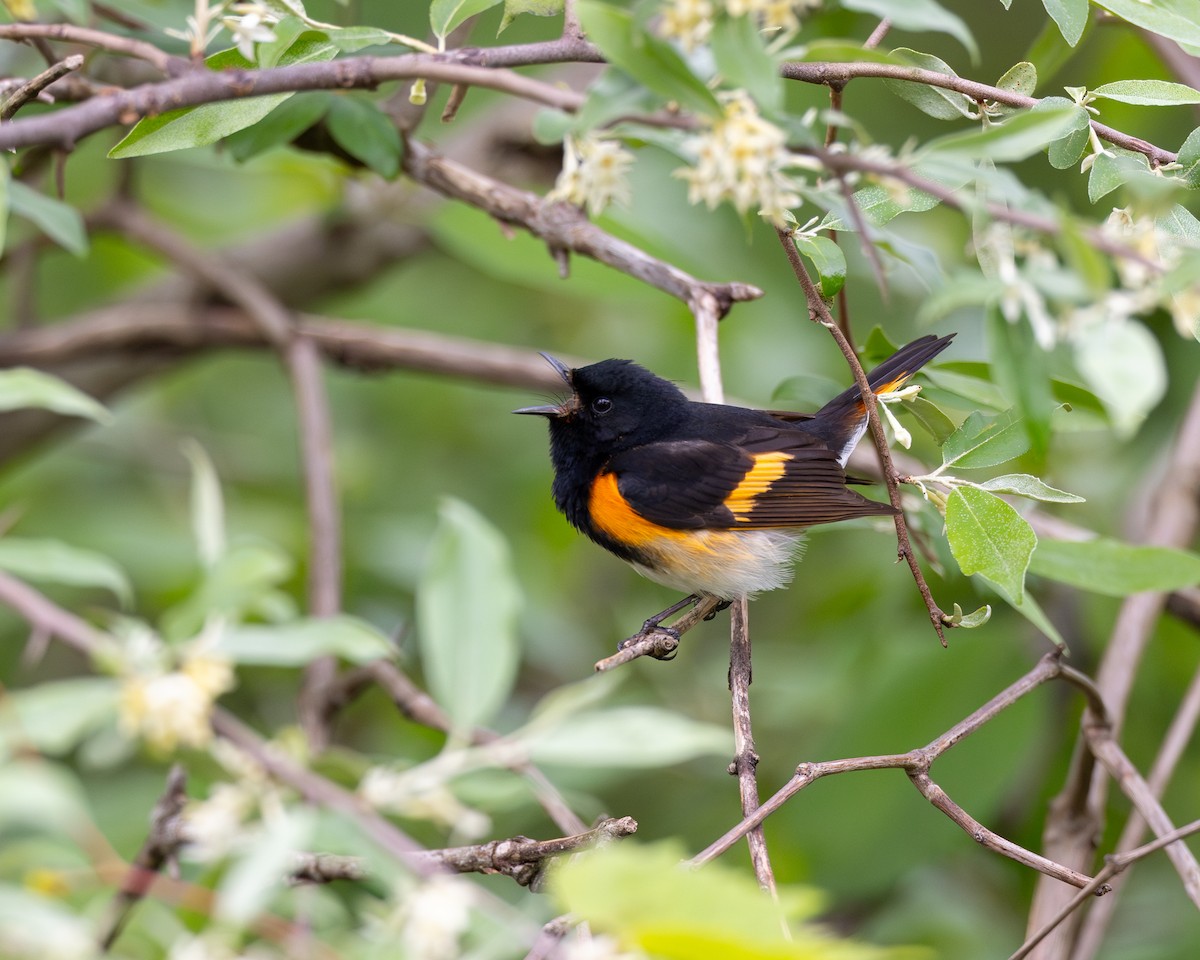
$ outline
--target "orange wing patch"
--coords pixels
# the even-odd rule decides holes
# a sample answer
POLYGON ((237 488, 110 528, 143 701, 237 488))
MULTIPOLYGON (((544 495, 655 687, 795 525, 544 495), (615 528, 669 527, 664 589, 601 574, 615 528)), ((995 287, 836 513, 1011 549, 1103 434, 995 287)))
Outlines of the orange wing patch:
POLYGON ((651 546, 667 538, 684 540, 688 538, 689 531, 672 529, 652 522, 638 514, 623 497, 618 488, 616 474, 602 472, 594 481, 590 493, 589 512, 592 523, 603 533, 618 542, 635 548, 651 546))
POLYGON ((723 501, 738 522, 748 522, 750 513, 754 508, 756 499, 767 492, 773 483, 780 479, 785 471, 785 464, 793 458, 789 454, 782 452, 771 452, 754 455, 754 464, 730 494, 723 501))

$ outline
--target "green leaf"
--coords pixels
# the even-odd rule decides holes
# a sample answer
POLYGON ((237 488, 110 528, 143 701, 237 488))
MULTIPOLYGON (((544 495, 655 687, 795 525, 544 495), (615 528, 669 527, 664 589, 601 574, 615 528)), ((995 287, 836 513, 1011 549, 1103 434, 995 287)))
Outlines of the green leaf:
POLYGON ((113 560, 102 554, 50 539, 29 539, 3 536, 0 540, 0 568, 23 579, 81 587, 105 589, 113 593, 125 607, 132 603, 132 587, 126 574, 113 560))
POLYGON ((1011 505, 990 493, 973 487, 958 487, 951 492, 946 504, 946 530, 950 549, 964 575, 981 575, 1015 603, 1020 603, 1024 594, 1025 574, 1038 541, 1033 530, 1011 505))
POLYGON ((334 95, 324 91, 313 91, 298 94, 282 103, 258 123, 230 135, 225 141, 226 148, 236 161, 243 162, 258 154, 274 147, 290 144, 302 133, 317 124, 327 111, 334 95))
POLYGON ((504 0, 504 12, 500 27, 501 32, 518 16, 524 14, 543 17, 556 16, 562 13, 564 5, 564 0, 504 0))
POLYGON ((216 564, 225 551, 226 544, 224 503, 219 479, 215 467, 204 448, 196 441, 187 438, 180 446, 191 467, 190 516, 198 555, 204 566, 210 568, 216 564))
POLYGON ((1167 371, 1160 347, 1154 336, 1142 324, 1129 320, 1111 320, 1079 336, 1074 344, 1076 366, 1088 386, 1102 402, 1117 433, 1123 437, 1131 436, 1167 391, 1167 371))
POLYGON ((810 237, 798 237, 795 241, 796 249, 812 263, 817 272, 822 295, 826 298, 832 298, 841 290, 846 278, 847 266, 844 254, 838 244, 827 237, 818 235, 810 237))
POLYGON ((1145 161, 1126 154, 1114 154, 1107 151, 1096 155, 1089 175, 1088 188, 1089 199, 1094 204, 1106 195, 1135 177, 1149 172, 1145 161))
POLYGON ((969 53, 973 61, 979 61, 979 49, 966 23, 956 15, 932 0, 904 0, 900 4, 893 0, 842 0, 841 6, 847 9, 871 14, 881 19, 889 19, 896 29, 918 33, 936 32, 949 34, 959 41, 969 53))
POLYGON ((1063 38, 1071 48, 1076 46, 1088 21, 1088 0, 1043 0, 1043 6, 1058 27, 1063 38))
POLYGON ((417 590, 418 635, 422 661, 431 694, 447 710, 458 732, 467 731, 491 719, 510 694, 520 655, 516 624, 522 597, 512 571, 508 547, 500 533, 482 516, 461 500, 446 499, 439 509, 439 524, 430 547, 428 559, 417 590))
POLYGON ((728 17, 714 25, 710 43, 717 69, 730 87, 745 89, 762 109, 768 112, 776 112, 782 109, 784 84, 775 60, 767 51, 763 37, 753 16, 728 17))
POLYGON ((1015 400, 1015 409, 1029 439, 1031 449, 1038 458, 1044 458, 1048 449, 1051 431, 1050 420, 1055 404, 1050 385, 1046 351, 1037 344, 1029 319, 1022 315, 1014 322, 1007 321, 998 308, 994 306, 988 310, 986 331, 994 383, 1015 400))
POLYGON ((942 447, 943 466, 964 469, 995 466, 1020 456, 1029 449, 1029 438, 1021 422, 1009 411, 994 417, 988 417, 977 411, 970 414, 956 432, 946 440, 942 447))
POLYGON ((162 632, 171 639, 182 639, 195 635, 210 616, 218 615, 235 624, 249 614, 277 607, 275 590, 292 575, 294 565, 291 558, 275 547, 263 544, 239 544, 228 548, 216 563, 209 569, 194 591, 182 602, 165 613, 162 619, 162 632))
POLYGON ((294 805, 276 811, 275 815, 263 819, 260 829, 250 836, 247 843, 239 850, 241 855, 221 877, 217 892, 215 917, 234 926, 244 926, 261 914, 278 893, 280 877, 286 876, 294 864, 297 855, 309 849, 309 839, 316 829, 316 814, 313 810, 294 805))
POLYGON ((1089 91, 1093 96, 1136 105, 1175 105, 1200 103, 1200 91, 1184 84, 1160 80, 1136 79, 1107 83, 1089 91))
POLYGON ((1177 156, 1177 161, 1183 168, 1180 176, 1190 188, 1200 187, 1200 127, 1196 127, 1188 136, 1180 147, 1177 156))
POLYGON ((968 614, 964 614, 960 605, 956 603, 953 606, 953 612, 949 618, 954 626, 965 629, 973 629, 985 625, 991 618, 991 605, 985 605, 968 614))
MULTIPOLYGON (((10 837, 14 826, 35 826, 54 832, 73 834, 84 824, 92 822, 84 787, 67 767, 39 758, 10 758, 0 765, 0 830, 10 837)), ((0 923, 6 924, 9 920, 5 918, 0 923)), ((0 905, 0 917, 4 907, 0 905)))
POLYGON ((1073 111, 1071 121, 1064 134, 1051 142, 1048 149, 1048 157, 1051 165, 1057 169, 1068 169, 1079 163, 1090 141, 1090 117, 1084 108, 1063 98, 1045 98, 1042 102, 1052 101, 1057 105, 1069 105, 1073 111))
POLYGON ((9 691, 6 696, 7 707, 12 711, 8 718, 0 721, 0 744, 5 746, 4 754, 12 755, 31 747, 39 753, 60 756, 75 749, 85 737, 112 721, 115 716, 119 695, 119 681, 111 677, 77 677, 43 682, 29 688, 9 691))
MULTIPOLYGON (((910 103, 928 115, 940 120, 955 120, 973 116, 974 102, 959 92, 916 82, 887 79, 884 84, 892 93, 910 103)), ((898 48, 892 51, 892 56, 902 62, 922 69, 957 77, 955 71, 938 57, 907 48, 898 48)))
POLYGON ((1181 44, 1200 46, 1200 7, 1192 0, 1111 0, 1095 0, 1096 5, 1129 22, 1181 44))
POLYGON ((1039 106, 1011 116, 1002 123, 994 123, 982 130, 951 134, 931 141, 926 145, 926 151, 1006 163, 1020 161, 1045 148, 1048 143, 1062 136, 1073 123, 1077 122, 1074 104, 1039 106))
POLYGON ((677 712, 649 706, 625 706, 568 715, 551 725, 534 724, 519 737, 536 763, 566 766, 605 767, 628 769, 660 768, 704 756, 726 756, 733 748, 730 732, 724 727, 697 721, 677 712))
POLYGON ((730 960, 898 960, 910 953, 868 946, 834 936, 823 924, 791 922, 811 918, 822 906, 822 895, 808 888, 782 886, 777 897, 764 896, 747 870, 716 862, 695 871, 682 863, 683 848, 671 843, 645 845, 626 840, 569 859, 551 874, 550 887, 559 909, 584 920, 596 931, 639 953, 668 960, 698 960, 703 957, 730 960))
POLYGON ((1019 602, 1014 602, 1011 597, 1004 596, 1005 601, 1039 630, 1064 653, 1069 652, 1066 643, 1058 629, 1045 613, 1030 592, 1026 592, 1019 602))
POLYGON ((385 46, 400 42, 394 34, 380 28, 364 26, 351 26, 335 29, 326 30, 326 37, 344 53, 353 53, 372 46, 385 46))
POLYGON ((956 424, 935 404, 922 396, 918 396, 904 402, 900 410, 913 416, 940 446, 957 430, 956 424))
POLYGON ((1152 546, 1137 546, 1107 538, 1096 538, 1084 541, 1041 540, 1033 556, 1029 572, 1092 592, 1112 596, 1123 596, 1144 591, 1171 591, 1200 584, 1200 555, 1188 551, 1152 546))
POLYGON ((946 362, 935 368, 928 368, 923 372, 937 390, 946 392, 967 401, 970 405, 986 407, 997 410, 1008 409, 1008 400, 991 381, 990 367, 986 364, 974 364, 958 361, 960 362, 946 362))
MULTIPOLYGON (((295 94, 281 93, 212 103, 169 111, 157 116, 144 118, 107 154, 111 158, 131 158, 212 144, 263 119, 276 107, 295 94)), ((279 59, 279 65, 326 61, 335 58, 339 49, 322 34, 308 30, 279 59)), ((207 68, 217 70, 235 69, 248 70, 255 67, 236 50, 227 50, 213 55, 206 60, 207 68)))
POLYGON ((394 125, 370 100, 354 95, 333 97, 325 120, 331 136, 349 154, 386 179, 393 179, 399 171, 401 143, 399 133, 394 125))
POLYGON ((1033 96, 1038 80, 1036 67, 1028 61, 1020 61, 1003 74, 997 82, 996 86, 1003 90, 1025 96, 1033 96))
POLYGON ((292 667, 303 666, 324 656, 335 656, 347 661, 360 664, 388 657, 396 653, 393 644, 371 624, 348 615, 324 618, 307 618, 274 625, 244 625, 224 632, 215 648, 238 664, 292 667))
POLYGON ((34 190, 18 180, 14 180, 8 185, 10 211, 32 222, 45 234, 65 249, 79 257, 87 256, 89 244, 85 226, 81 215, 75 207, 34 190))
POLYGON ((430 24, 435 35, 443 40, 458 26, 469 18, 485 11, 499 3, 501 0, 433 0, 430 6, 430 24))
POLYGON ((25 408, 41 408, 65 415, 89 418, 101 423, 111 422, 112 417, 108 410, 95 400, 63 380, 42 371, 26 367, 15 367, 0 371, 0 412, 25 408))
POLYGON ((1065 503, 1085 503, 1085 498, 1058 489, 1048 485, 1039 478, 1028 474, 1007 474, 990 479, 979 484, 980 487, 993 493, 1016 495, 1044 502, 1065 503))
POLYGON ((720 114, 720 107, 712 91, 693 73, 674 48, 639 26, 631 13, 594 0, 579 0, 578 12, 588 37, 599 47, 606 60, 664 98, 676 101, 685 109, 711 116, 720 114))

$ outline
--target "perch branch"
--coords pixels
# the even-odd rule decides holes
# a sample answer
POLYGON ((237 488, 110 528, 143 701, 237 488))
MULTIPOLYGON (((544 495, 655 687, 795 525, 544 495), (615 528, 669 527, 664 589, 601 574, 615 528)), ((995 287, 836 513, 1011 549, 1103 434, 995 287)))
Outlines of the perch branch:
POLYGON ((19 86, 5 99, 0 107, 0 121, 9 121, 23 105, 36 98, 49 86, 82 66, 84 59, 82 55, 74 54, 52 65, 47 69, 19 86))
POLYGON ((882 465, 882 471, 891 504, 896 512, 893 518, 897 537, 898 556, 907 563, 927 609, 932 624, 943 647, 947 645, 943 627, 951 625, 935 600, 921 570, 908 533, 898 482, 898 474, 892 462, 887 440, 878 413, 875 396, 852 346, 830 313, 828 307, 811 279, 787 230, 778 230, 777 234, 790 264, 805 294, 811 319, 828 329, 841 350, 861 392, 867 412, 869 429, 882 465))
POLYGON ((982 826, 957 805, 929 776, 930 767, 938 757, 1043 683, 1061 676, 1062 670, 1058 652, 1043 655, 1034 668, 972 714, 923 747, 901 754, 801 763, 794 777, 756 810, 690 860, 693 865, 703 864, 726 852, 744 836, 785 805, 793 796, 823 777, 860 770, 903 769, 921 793, 981 845, 1056 879, 1077 887, 1085 887, 1090 881, 1089 877, 1016 845, 982 826))

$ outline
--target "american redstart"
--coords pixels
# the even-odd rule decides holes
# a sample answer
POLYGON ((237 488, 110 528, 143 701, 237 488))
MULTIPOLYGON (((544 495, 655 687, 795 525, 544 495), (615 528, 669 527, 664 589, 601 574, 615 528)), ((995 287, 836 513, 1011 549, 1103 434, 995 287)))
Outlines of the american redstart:
MULTIPOLYGON (((513 412, 548 417, 555 504, 576 528, 651 579, 687 592, 727 600, 781 587, 790 580, 792 562, 804 527, 859 517, 894 515, 893 506, 872 500, 850 489, 843 467, 867 427, 867 411, 858 386, 846 390, 810 416, 690 401, 678 387, 628 360, 612 359, 573 369, 543 353, 565 381, 571 393, 561 404, 521 408, 513 412)), ((895 391, 951 342, 951 336, 925 336, 903 347, 867 376, 876 395, 895 391)))

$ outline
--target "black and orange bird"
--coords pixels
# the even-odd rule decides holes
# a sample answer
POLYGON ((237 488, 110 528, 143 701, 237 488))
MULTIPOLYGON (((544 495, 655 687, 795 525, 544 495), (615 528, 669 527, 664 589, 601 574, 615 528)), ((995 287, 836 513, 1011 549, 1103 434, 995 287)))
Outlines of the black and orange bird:
MULTIPOLYGON (((545 354, 571 392, 560 404, 522 408, 514 413, 544 416, 549 420, 554 502, 577 529, 651 579, 694 595, 728 600, 782 587, 789 581, 802 531, 810 526, 861 517, 894 515, 893 506, 869 499, 846 486, 845 462, 867 428, 867 411, 858 386, 852 386, 810 416, 690 401, 678 387, 629 360, 611 359, 573 369, 545 354)), ((898 390, 922 366, 948 346, 954 334, 942 337, 927 335, 904 346, 867 376, 876 395, 898 390)))

